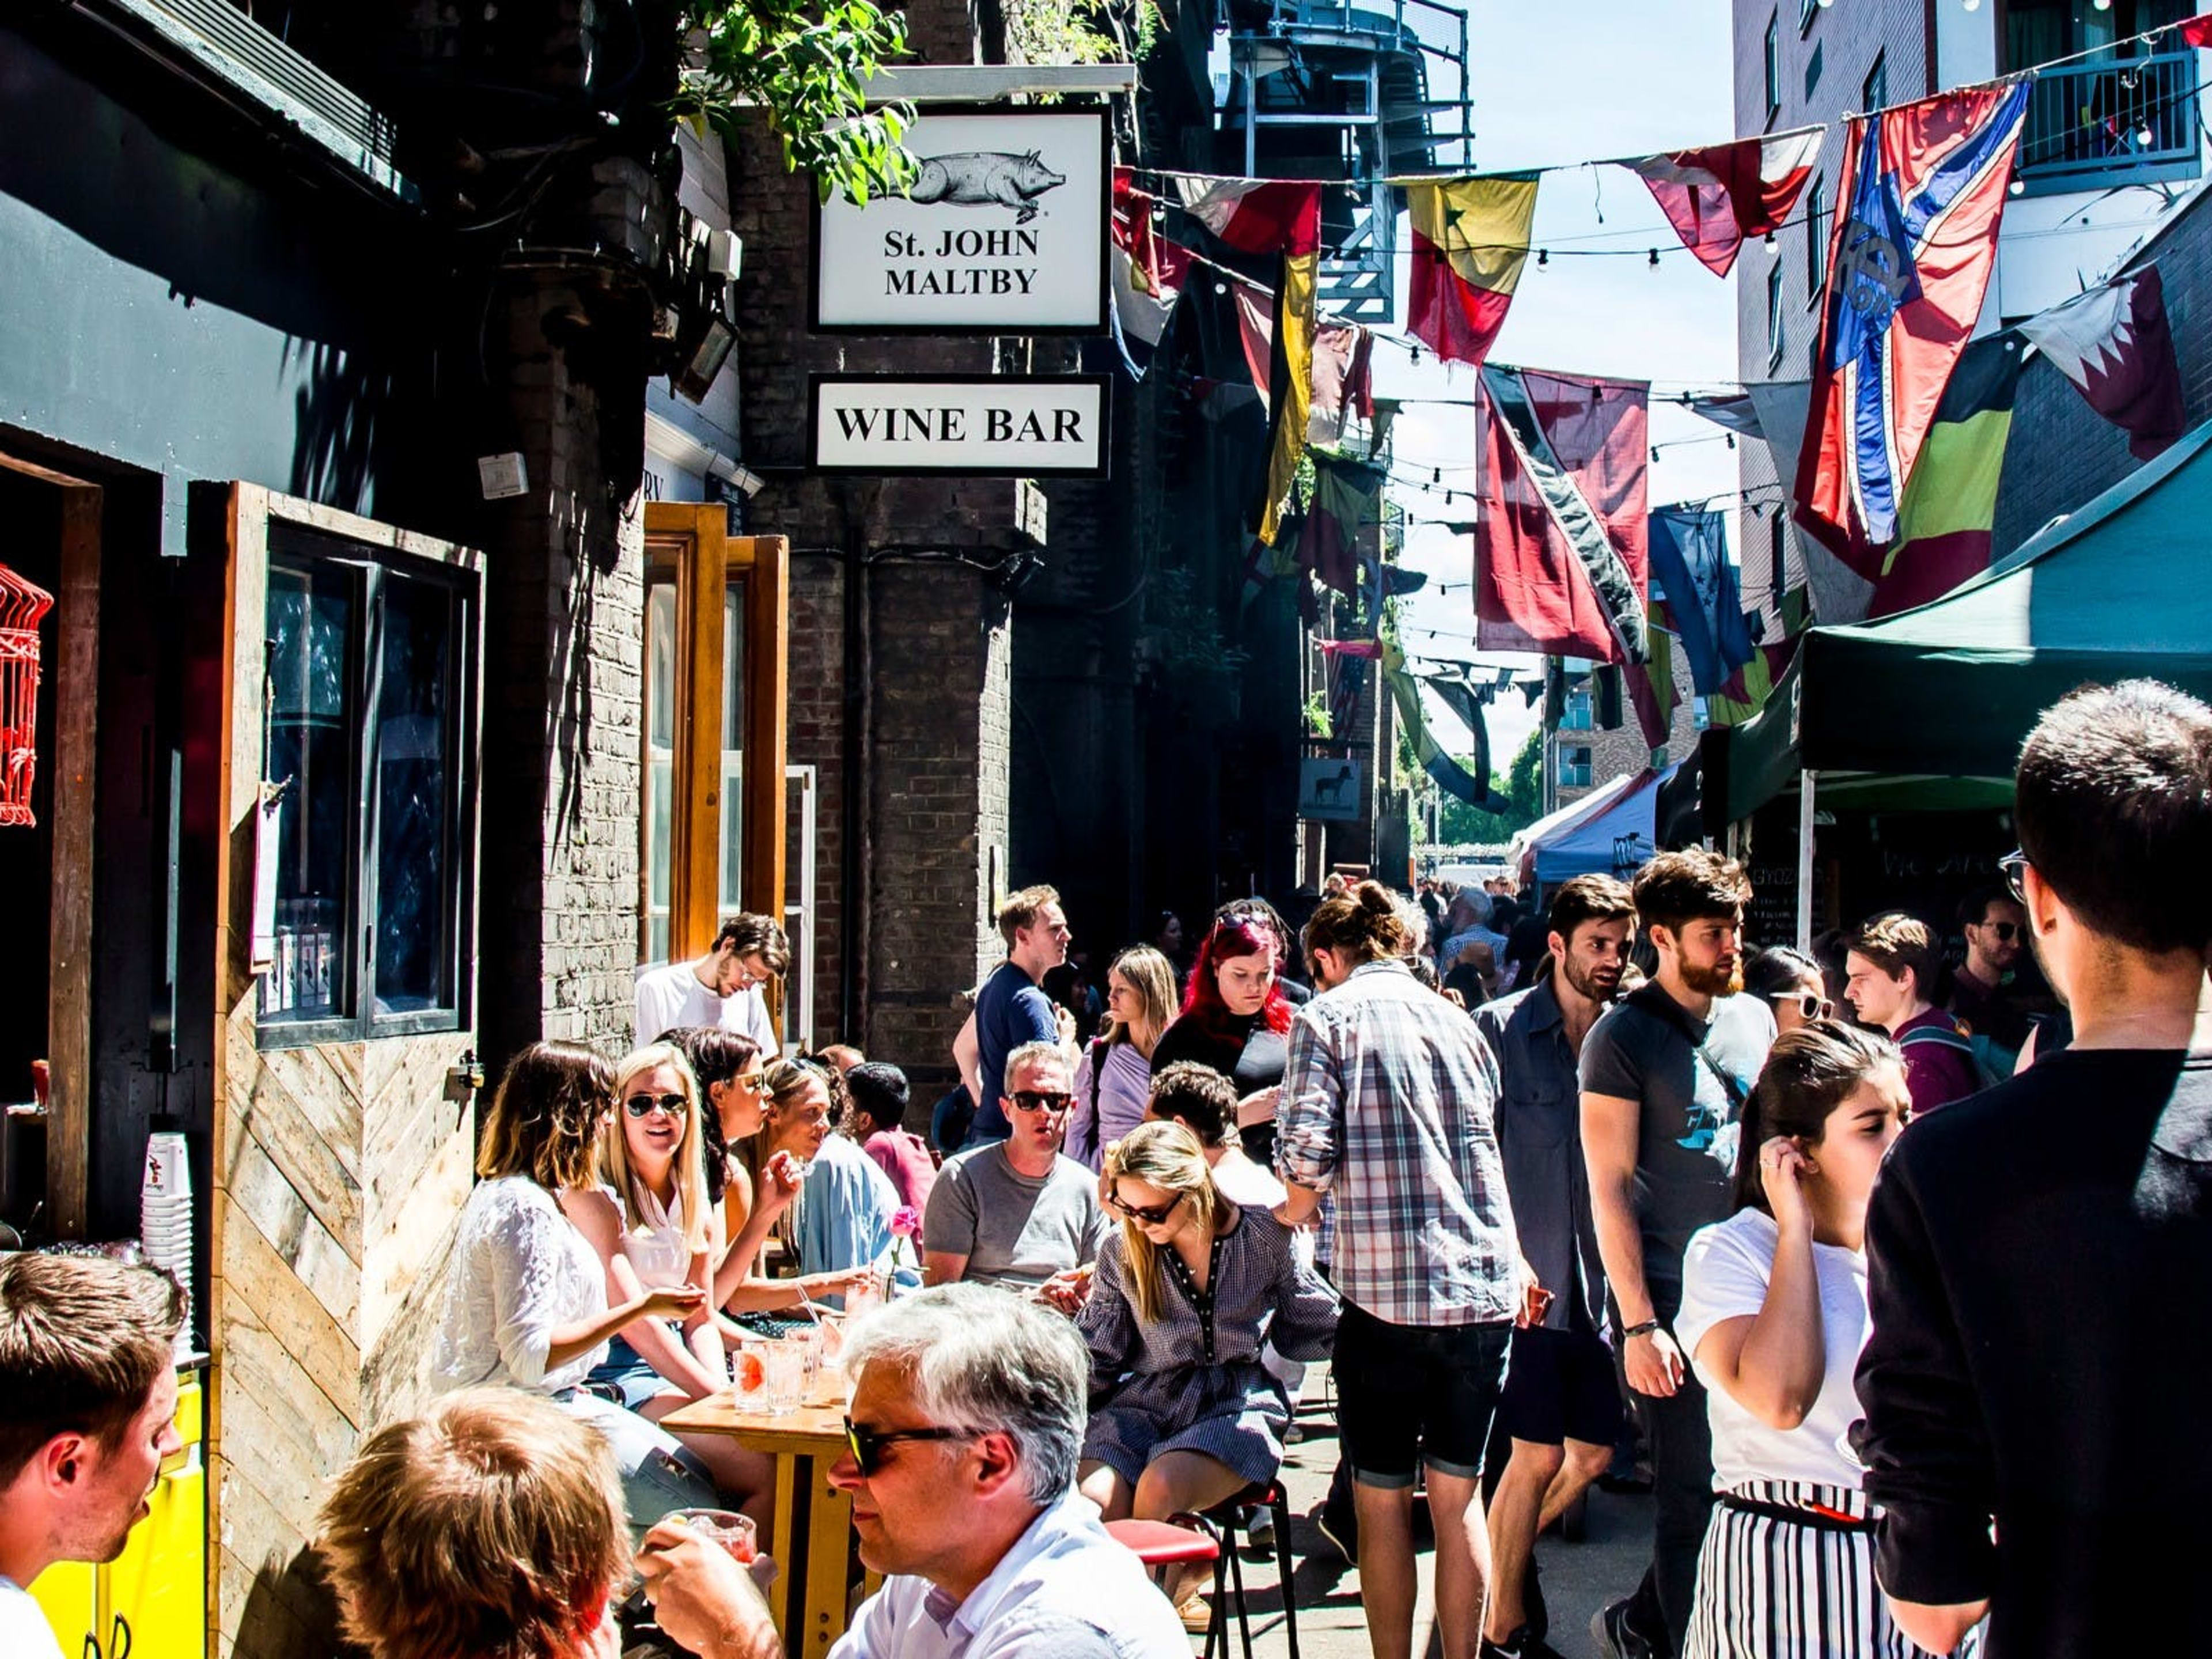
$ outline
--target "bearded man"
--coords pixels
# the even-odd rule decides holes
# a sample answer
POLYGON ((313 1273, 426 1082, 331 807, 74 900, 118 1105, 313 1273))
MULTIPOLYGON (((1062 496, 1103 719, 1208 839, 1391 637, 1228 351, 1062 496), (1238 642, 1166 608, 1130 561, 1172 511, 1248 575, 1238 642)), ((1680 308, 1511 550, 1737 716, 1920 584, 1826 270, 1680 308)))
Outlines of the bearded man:
POLYGON ((1523 1258, 1534 1279, 1513 1336, 1498 1419, 1510 1443, 1510 1457, 1487 1510, 1493 1564, 1481 1659, 1525 1659, 1538 1650, 1545 1632, 1540 1598, 1534 1594, 1534 1544, 1541 1529, 1564 1512, 1609 1465, 1623 1414, 1611 1354, 1600 1334, 1605 1295, 1579 1123, 1577 1064, 1591 1028, 1616 998, 1634 933, 1637 915, 1629 887, 1610 876, 1589 874, 1565 882, 1550 904, 1547 949, 1531 988, 1478 1008, 1474 1021, 1499 1064, 1497 1133, 1523 1258))
POLYGON ((1623 1656, 1681 1653, 1693 1595, 1697 1563, 1711 1503, 1711 1454, 1705 1397, 1669 1328, 1680 1303, 1683 1255, 1692 1233, 1729 1215, 1741 1113, 1777 1033, 1765 1000, 1741 994, 1741 922, 1751 885, 1740 865, 1708 851, 1692 849, 1660 854, 1639 871, 1632 890, 1638 917, 1658 957, 1655 978, 1619 1002, 1591 1028, 1579 1058, 1580 1120, 1595 1223, 1628 1384, 1645 1400, 1654 1468, 1656 1506, 1654 1563, 1636 1595, 1601 1611, 1592 1630, 1605 1650, 1623 1656))

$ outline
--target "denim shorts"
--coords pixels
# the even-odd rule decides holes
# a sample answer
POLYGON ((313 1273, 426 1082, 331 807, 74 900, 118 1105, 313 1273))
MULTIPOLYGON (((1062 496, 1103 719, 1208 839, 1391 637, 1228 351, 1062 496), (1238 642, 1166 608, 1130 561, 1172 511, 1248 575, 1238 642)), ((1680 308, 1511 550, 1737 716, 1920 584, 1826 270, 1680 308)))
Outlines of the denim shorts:
POLYGON ((610 1340, 608 1358, 592 1369, 586 1379, 586 1387, 605 1397, 619 1396, 618 1403, 634 1413, 640 1410, 645 1403, 674 1389, 626 1340, 618 1334, 610 1340))
POLYGON ((720 1506, 717 1491, 703 1462, 667 1431, 635 1413, 595 1396, 568 1389, 553 1397, 563 1409, 601 1431, 617 1460, 634 1539, 639 1538, 664 1515, 676 1509, 720 1506))
POLYGON ((1344 1304, 1335 1339, 1334 1368, 1343 1456, 1357 1482, 1373 1487, 1410 1488, 1419 1462, 1436 1473, 1471 1480, 1483 1473, 1485 1452, 1505 1379, 1512 1327, 1510 1322, 1457 1327, 1407 1327, 1384 1322, 1348 1302, 1344 1304))

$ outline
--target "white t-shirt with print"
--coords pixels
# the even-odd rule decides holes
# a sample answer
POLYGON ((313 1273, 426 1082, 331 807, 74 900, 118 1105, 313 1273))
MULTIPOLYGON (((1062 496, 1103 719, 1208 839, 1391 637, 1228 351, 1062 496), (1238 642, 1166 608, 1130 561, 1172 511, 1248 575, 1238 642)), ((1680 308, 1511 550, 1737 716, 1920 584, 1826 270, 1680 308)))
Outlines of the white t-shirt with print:
POLYGON ((1779 1235, 1776 1222, 1761 1210, 1747 1208, 1694 1234, 1685 1255, 1683 1297, 1673 1329, 1707 1389, 1716 1491, 1726 1491, 1751 1480, 1796 1481, 1857 1489, 1863 1474, 1848 1443, 1848 1431, 1862 1414, 1853 1386, 1854 1368, 1869 1329, 1864 1253, 1815 1243, 1814 1248, 1822 1322, 1825 1376, 1812 1411, 1796 1430, 1770 1428, 1726 1394, 1698 1361, 1698 1346, 1716 1324, 1730 1318, 1757 1315, 1763 1307, 1779 1235))
POLYGON ((9 1659, 62 1659, 59 1644, 42 1608, 26 1589, 3 1576, 0 1576, 0 1654, 9 1659))

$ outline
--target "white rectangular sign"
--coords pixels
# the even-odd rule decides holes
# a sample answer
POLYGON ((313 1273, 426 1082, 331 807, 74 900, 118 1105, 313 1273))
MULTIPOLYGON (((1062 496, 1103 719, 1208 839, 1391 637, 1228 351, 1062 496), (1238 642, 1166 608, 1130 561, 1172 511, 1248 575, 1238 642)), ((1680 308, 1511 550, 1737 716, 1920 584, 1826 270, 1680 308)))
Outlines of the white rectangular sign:
POLYGON ((1110 376, 1100 375, 1045 377, 989 376, 818 376, 811 381, 809 465, 817 472, 934 473, 1016 477, 1106 476, 1110 376))
POLYGON ((903 143, 922 166, 907 197, 876 197, 862 208, 838 196, 816 210, 811 326, 818 331, 888 331, 1103 333, 1107 328, 1110 152, 1105 110, 1044 110, 979 113, 925 113, 908 127, 903 143))
POLYGON ((1363 801, 1361 763, 1352 760, 1307 757, 1301 759, 1297 817, 1324 821, 1356 821, 1360 816, 1363 801))

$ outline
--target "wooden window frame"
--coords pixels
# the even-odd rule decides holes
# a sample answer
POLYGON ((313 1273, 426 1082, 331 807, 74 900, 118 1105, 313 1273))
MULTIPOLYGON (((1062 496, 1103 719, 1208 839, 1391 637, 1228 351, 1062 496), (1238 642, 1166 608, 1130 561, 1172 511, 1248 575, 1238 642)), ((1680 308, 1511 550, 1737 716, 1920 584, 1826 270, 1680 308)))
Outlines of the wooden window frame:
MULTIPOLYGON (((785 775, 788 679, 788 542, 782 537, 732 537, 724 505, 647 502, 645 507, 647 580, 673 580, 675 593, 668 960, 680 961, 705 953, 720 929, 721 780, 725 592, 733 577, 745 581, 740 902, 744 908, 781 919, 785 891, 785 775)), ((640 812, 640 956, 649 957, 650 817, 640 812)), ((650 722, 640 721, 641 781, 649 763, 650 722)))

